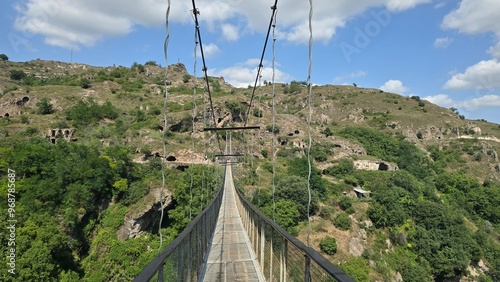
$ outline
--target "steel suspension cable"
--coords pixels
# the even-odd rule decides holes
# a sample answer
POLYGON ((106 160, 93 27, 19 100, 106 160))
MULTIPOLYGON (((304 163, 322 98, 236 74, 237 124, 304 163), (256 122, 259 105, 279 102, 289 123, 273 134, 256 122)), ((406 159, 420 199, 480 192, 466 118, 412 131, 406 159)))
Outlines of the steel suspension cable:
MULTIPOLYGON (((196 30, 198 37, 199 42, 200 50, 203 66, 203 70, 205 78, 206 86, 208 94, 210 106, 210 108, 212 112, 214 127, 216 126, 215 112, 214 110, 212 98, 210 90, 209 79, 208 74, 208 70, 206 66, 206 62, 204 54, 203 46, 202 41, 198 18, 199 11, 196 7, 195 0, 192 0, 193 12, 196 30)), ((219 137, 216 133, 219 148, 219 152, 222 153, 222 150, 219 138, 219 137)))
POLYGON ((308 209, 307 207, 308 225, 307 244, 310 248, 311 245, 310 243, 311 223, 310 215, 311 199, 311 172, 312 174, 311 158, 310 154, 312 145, 311 129, 312 109, 312 84, 311 80, 312 66, 312 48, 313 40, 312 27, 313 5, 312 0, 309 0, 310 7, 308 23, 309 27, 309 42, 308 46, 309 62, 308 75, 307 79, 308 89, 308 109, 309 113, 308 122, 308 146, 307 150, 308 172, 307 188, 308 190, 308 209))
POLYGON ((258 81, 260 75, 262 70, 264 57, 268 41, 270 34, 271 29, 277 8, 277 6, 278 0, 274 0, 276 1, 272 7, 271 5, 272 13, 269 24, 265 41, 258 68, 256 78, 254 84, 250 101, 248 108, 247 113, 244 124, 244 126, 246 126, 252 105, 258 81))
POLYGON ((191 221, 192 219, 192 213, 193 191, 194 173, 194 160, 195 144, 194 140, 195 128, 195 121, 197 113, 196 97, 197 91, 196 69, 197 65, 197 48, 198 44, 196 31, 195 29, 194 42, 194 63, 193 70, 194 74, 193 97, 193 112, 192 121, 191 144, 192 145, 191 152, 191 165, 190 172, 191 170, 190 181, 190 198, 189 215, 191 221))
POLYGON ((171 1, 167 0, 167 8, 165 16, 166 20, 165 26, 166 30, 166 37, 164 43, 164 48, 163 48, 165 60, 165 74, 164 85, 165 93, 163 109, 163 118, 164 122, 163 126, 162 137, 163 157, 161 161, 162 184, 160 192, 161 212, 158 229, 160 240, 160 244, 158 250, 158 255, 162 249, 163 239, 161 229, 161 227, 164 215, 164 204, 163 195, 165 187, 165 169, 166 151, 166 142, 165 138, 167 131, 167 112, 168 90, 167 86, 168 70, 168 47, 170 35, 169 17, 171 5, 171 1))
MULTIPOLYGON (((261 101, 262 97, 262 93, 261 91, 259 96, 258 103, 258 124, 260 128, 262 125, 262 108, 261 101)), ((257 192, 258 206, 260 209, 260 184, 261 182, 260 173, 257 173, 257 172, 260 168, 260 165, 256 170, 257 176, 258 178, 258 185, 257 187, 258 191, 257 192)), ((261 129, 259 129, 258 132, 258 152, 262 152, 262 146, 260 142, 261 140, 261 129)), ((261 88, 261 80, 262 76, 260 76, 259 79, 259 88, 261 88)))
POLYGON ((273 135, 272 144, 272 192, 273 210, 272 215, 273 213, 273 219, 275 222, 275 211, 276 207, 275 198, 275 174, 276 176, 275 167, 275 144, 276 140, 275 131, 276 133, 275 126, 275 118, 276 114, 275 101, 276 92, 275 85, 275 75, 276 69, 275 65, 276 57, 275 46, 276 40, 275 31, 277 19, 277 13, 274 13, 272 21, 273 33, 272 32, 273 37, 272 50, 272 137, 273 135))

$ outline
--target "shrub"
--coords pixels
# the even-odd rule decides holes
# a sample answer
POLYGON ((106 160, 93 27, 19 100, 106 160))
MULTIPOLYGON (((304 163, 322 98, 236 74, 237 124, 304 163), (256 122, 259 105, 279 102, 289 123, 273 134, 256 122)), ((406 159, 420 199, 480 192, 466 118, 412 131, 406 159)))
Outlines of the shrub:
POLYGON ((76 105, 67 110, 66 115, 67 119, 73 121, 76 125, 85 124, 89 124, 94 123, 104 118, 115 119, 118 117, 118 109, 109 102, 104 103, 103 105, 99 105, 92 99, 88 99, 86 102, 79 100, 76 105))
POLYGON ((228 109, 233 117, 233 119, 236 117, 240 117, 243 119, 245 119, 246 114, 245 109, 246 107, 241 103, 237 101, 228 101, 224 103, 228 109))
POLYGON ((159 66, 157 62, 152 60, 148 61, 143 65, 154 66, 159 66))
POLYGON ((369 282, 369 274, 370 268, 367 262, 364 258, 360 257, 354 257, 349 259, 339 267, 343 270, 356 281, 359 282, 369 282))
POLYGON ((334 255, 337 251, 337 246, 335 238, 328 236, 322 239, 321 238, 320 244, 319 244, 321 252, 322 252, 329 255, 334 255))
POLYGON ((326 138, 327 137, 333 136, 333 131, 329 128, 328 127, 321 133, 325 134, 326 138))
POLYGON ((341 159, 338 163, 337 165, 330 167, 325 170, 325 174, 332 175, 330 176, 338 177, 352 174, 355 170, 353 161, 348 159, 341 159))
POLYGON ((278 134, 280 131, 280 127, 276 125, 275 124, 273 129, 273 125, 267 125, 266 127, 266 131, 273 132, 271 133, 278 134))
POLYGON ((29 124, 29 120, 28 116, 22 115, 20 117, 21 123, 25 124, 29 124))
POLYGON ((352 207, 352 198, 346 196, 342 196, 339 201, 339 205, 341 209, 345 211, 346 210, 352 207))
POLYGON ((269 153, 267 150, 262 150, 261 153, 264 158, 267 158, 269 153))
POLYGON ((327 160, 328 156, 331 152, 330 151, 325 149, 324 146, 321 145, 317 143, 314 143, 312 146, 310 154, 314 159, 316 161, 320 162, 324 162, 327 160))
POLYGON ((91 87, 92 86, 89 79, 83 78, 80 81, 80 86, 85 89, 87 89, 91 87))
POLYGON ((324 219, 330 219, 332 214, 334 213, 335 209, 334 207, 328 206, 325 205, 320 208, 319 215, 321 217, 324 219))
POLYGON ((23 135, 28 136, 32 136, 38 133, 39 132, 37 127, 27 127, 23 133, 23 135))
POLYGON ((256 117, 260 117, 264 116, 262 114, 262 110, 261 110, 254 108, 252 114, 256 117))
POLYGON ((332 222, 338 228, 344 230, 350 230, 352 223, 352 221, 350 217, 345 213, 341 213, 335 217, 332 222))
POLYGON ((10 78, 13 80, 17 80, 19 81, 23 79, 27 76, 22 70, 13 70, 11 71, 10 72, 10 78))

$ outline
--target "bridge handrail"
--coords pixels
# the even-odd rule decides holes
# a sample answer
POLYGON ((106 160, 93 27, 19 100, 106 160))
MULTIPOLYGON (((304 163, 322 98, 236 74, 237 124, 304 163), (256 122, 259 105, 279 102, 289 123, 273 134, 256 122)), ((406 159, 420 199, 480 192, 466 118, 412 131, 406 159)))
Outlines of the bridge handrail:
MULTIPOLYGON (((214 198, 211 201, 208 206, 196 216, 176 238, 157 256, 145 267, 139 275, 135 277, 133 281, 136 282, 150 281, 154 276, 156 274, 163 276, 162 269, 165 262, 188 238, 189 240, 191 234, 207 215, 210 211, 214 210, 215 213, 213 218, 217 219, 222 201, 223 189, 225 181, 225 173, 224 173, 221 185, 221 187, 214 198)), ((207 237, 210 237, 215 228, 215 222, 208 225, 211 229, 207 237)), ((210 242, 207 240, 205 248, 203 252, 202 256, 203 258, 210 242)), ((163 282, 163 277, 158 280, 163 282)))
MULTIPOLYGON (((266 223, 273 229, 279 233, 283 238, 291 243, 300 250, 302 251, 305 256, 309 258, 319 266, 332 277, 341 282, 354 282, 354 280, 339 268, 333 264, 323 256, 312 248, 307 246, 295 237, 291 235, 276 223, 255 207, 247 200, 239 189, 234 189, 237 191, 238 199, 242 202, 243 206, 246 210, 250 209, 254 213, 266 223)), ((260 256, 257 254, 255 255, 258 257, 260 256)), ((258 262, 262 264, 264 262, 258 262)))

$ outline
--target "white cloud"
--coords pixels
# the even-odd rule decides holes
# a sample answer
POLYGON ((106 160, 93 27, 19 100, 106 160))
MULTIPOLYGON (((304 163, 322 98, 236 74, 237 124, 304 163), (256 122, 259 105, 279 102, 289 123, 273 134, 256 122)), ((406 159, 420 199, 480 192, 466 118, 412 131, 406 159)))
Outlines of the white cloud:
POLYGON ((500 87, 500 62, 496 59, 486 61, 482 61, 472 66, 468 67, 464 73, 460 73, 453 75, 451 79, 446 82, 443 88, 450 89, 489 89, 496 88, 500 87))
POLYGON ((340 83, 347 84, 349 83, 345 82, 346 80, 351 79, 364 77, 366 76, 366 72, 360 70, 349 74, 335 77, 334 82, 336 83, 340 83))
MULTIPOLYGON (((250 67, 250 62, 255 61, 251 58, 249 61, 226 68, 221 70, 213 69, 209 70, 209 75, 214 76, 220 77, 220 76, 224 77, 225 81, 235 87, 246 87, 249 85, 254 85, 257 73, 257 67, 250 67)), ((286 73, 280 70, 275 68, 275 82, 283 82, 288 81, 292 79, 292 77, 286 73)), ((272 68, 268 66, 264 66, 261 71, 261 80, 272 81, 272 68)), ((254 66, 258 64, 258 60, 257 62, 254 66)))
POLYGON ((238 28, 234 25, 230 24, 223 24, 221 27, 223 35, 224 38, 229 41, 236 41, 239 39, 240 35, 238 28))
POLYGON ((452 99, 452 98, 445 94, 438 94, 440 95, 424 97, 423 99, 427 100, 433 103, 446 108, 453 107, 470 111, 474 111, 486 108, 493 107, 500 107, 500 95, 486 95, 478 98, 468 99, 470 100, 456 101, 452 99))
POLYGON ((405 87, 401 81, 399 80, 388 80, 384 85, 380 87, 380 89, 387 92, 403 94, 409 90, 409 88, 405 87))
MULTIPOLYGON (((390 0, 385 4, 389 10, 394 11, 401 11, 413 8, 418 5, 424 3, 430 3, 433 1, 427 0, 390 0)), ((382 1, 385 2, 387 1, 382 1)))
POLYGON ((446 29, 458 29, 460 32, 472 34, 479 34, 487 32, 494 32, 495 34, 500 35, 500 21, 498 21, 498 11, 500 11, 500 1, 492 0, 462 0, 457 9, 445 16, 442 23, 442 27, 446 29))
POLYGON ((203 49, 205 57, 210 58, 208 57, 212 57, 217 54, 220 53, 220 49, 219 48, 216 44, 212 43, 205 45, 203 45, 203 49))
MULTIPOLYGON (((165 9, 158 1, 149 0, 139 6, 132 0, 124 1, 113 0, 109 1, 79 1, 51 0, 47 1, 37 0, 30 0, 24 5, 18 4, 14 6, 18 14, 14 25, 16 29, 32 36, 38 34, 44 36, 46 44, 76 49, 80 46, 93 46, 97 41, 106 36, 121 36, 130 33, 133 29, 134 22, 149 26, 155 22, 151 17, 156 9, 165 9)), ((156 21, 160 23, 162 18, 158 16, 156 21)))
POLYGON ((458 105, 457 104, 457 102, 450 98, 448 95, 444 94, 437 94, 439 95, 423 97, 422 99, 426 100, 430 102, 446 108, 447 108, 458 105))
POLYGON ((488 53, 494 57, 494 58, 499 59, 500 59, 500 43, 499 41, 496 45, 491 47, 487 52, 488 53))
POLYGON ((451 39, 448 37, 445 37, 441 38, 436 38, 435 43, 434 41, 434 46, 435 48, 439 48, 446 49, 453 41, 453 39, 451 39))
MULTIPOLYGON (((76 48, 80 46, 93 46, 102 38, 113 36, 123 36, 133 31, 136 25, 151 26, 163 26, 165 19, 166 3, 162 0, 144 0, 140 2, 129 0, 24 0, 15 5, 17 12, 15 28, 20 31, 43 36, 48 44, 69 48, 76 48)), ((226 40, 235 41, 241 37, 240 32, 265 32, 271 13, 269 0, 242 1, 212 0, 197 0, 197 7, 200 13, 198 17, 201 25, 207 24, 207 30, 214 32, 222 31, 222 35, 226 40)), ((384 9, 389 12, 397 12, 410 9, 420 4, 432 2, 429 0, 371 0, 345 1, 315 0, 314 5, 313 24, 314 40, 326 42, 333 38, 337 28, 344 26, 347 20, 371 8, 384 9)), ((308 24, 309 2, 301 0, 290 0, 282 5, 278 4, 278 28, 281 39, 292 42, 305 43, 309 38, 308 24)), ((173 1, 170 14, 171 22, 188 24, 192 22, 191 5, 190 1, 173 1)))
POLYGON ((444 1, 442 2, 440 2, 435 5, 435 8, 438 9, 442 8, 442 7, 446 6, 447 3, 444 1))

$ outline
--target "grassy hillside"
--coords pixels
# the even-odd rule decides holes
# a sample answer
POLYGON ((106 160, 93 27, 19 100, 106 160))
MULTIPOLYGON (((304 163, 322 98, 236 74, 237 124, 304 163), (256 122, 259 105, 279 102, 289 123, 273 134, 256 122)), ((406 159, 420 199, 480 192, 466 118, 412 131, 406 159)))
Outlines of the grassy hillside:
MULTIPOLYGON (((445 281, 465 277, 473 281, 495 281, 500 279, 500 160, 500 126, 483 120, 468 120, 454 109, 445 109, 416 97, 406 97, 378 90, 347 86, 313 86, 312 145, 314 203, 312 213, 313 245, 359 281, 389 281, 399 277, 406 281, 445 281), (360 199, 353 194, 354 187, 371 191, 371 197, 360 199), (381 163, 396 170, 377 170, 381 163)), ((164 84, 165 69, 154 62, 136 63, 130 67, 99 67, 50 61, 37 60, 23 63, 0 62, 0 120, 1 192, 6 203, 9 187, 8 168, 16 170, 17 261, 18 281, 130 280, 155 255, 158 245, 157 226, 148 226, 138 237, 121 238, 125 220, 150 207, 152 195, 161 184, 160 159, 153 156, 162 154, 164 84), (47 259, 35 265, 37 272, 21 271, 42 254, 47 259), (51 129, 68 129, 69 135, 63 131, 52 136, 51 129)), ((277 205, 280 211, 277 222, 303 240, 307 229, 303 198, 307 168, 305 154, 307 143, 307 88, 301 81, 287 84, 275 84, 276 124, 272 133, 272 85, 267 83, 257 89, 248 120, 248 125, 261 125, 261 130, 233 133, 233 149, 247 155, 236 170, 239 187, 266 213, 272 213, 271 188, 274 161, 277 205)), ((162 226, 171 240, 188 222, 190 170, 184 167, 192 162, 197 164, 195 172, 201 186, 207 184, 218 145, 216 136, 202 131, 206 125, 213 126, 204 79, 191 77, 182 63, 168 66, 167 141, 168 189, 172 197, 168 221, 162 226)), ((221 78, 209 78, 217 126, 243 126, 253 89, 232 88, 221 78)), ((195 190, 195 212, 200 209, 208 196, 195 190)), ((1 234, 1 249, 7 254, 7 235, 1 234)), ((2 280, 13 279, 2 264, 2 280)), ((2 216, 7 216, 7 208, 2 204, 2 216)), ((210 182, 211 190, 218 186, 217 182, 210 182)))

